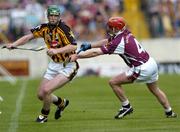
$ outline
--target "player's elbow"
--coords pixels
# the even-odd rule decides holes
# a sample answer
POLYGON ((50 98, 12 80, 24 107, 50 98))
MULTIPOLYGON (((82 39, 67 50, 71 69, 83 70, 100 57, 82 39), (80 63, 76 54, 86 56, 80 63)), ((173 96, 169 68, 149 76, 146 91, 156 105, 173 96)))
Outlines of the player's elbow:
POLYGON ((93 57, 97 56, 102 55, 102 52, 100 48, 95 48, 97 49, 92 50, 92 55, 93 57))
POLYGON ((23 37, 24 42, 27 42, 33 39, 34 38, 33 34, 28 34, 23 37))
POLYGON ((97 51, 93 51, 91 55, 93 57, 100 55, 97 51))

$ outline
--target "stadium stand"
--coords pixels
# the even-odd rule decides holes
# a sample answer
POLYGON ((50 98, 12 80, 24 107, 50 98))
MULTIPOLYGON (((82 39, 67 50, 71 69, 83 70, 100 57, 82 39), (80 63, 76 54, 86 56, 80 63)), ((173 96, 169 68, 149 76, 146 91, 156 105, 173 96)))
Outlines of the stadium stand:
MULTIPOLYGON (((179 13, 180 5, 180 1, 176 0, 138 0, 78 0, 65 0, 61 1, 55 0, 34 0, 30 1, 26 0, 8 0, 6 1, 0 1, 0 33, 7 37, 11 41, 12 41, 18 38, 22 35, 27 33, 31 27, 35 26, 42 22, 46 22, 46 18, 45 9, 48 4, 56 4, 60 7, 62 14, 63 20, 67 22, 73 29, 78 40, 95 40, 103 38, 106 35, 105 30, 106 20, 111 16, 119 15, 125 17, 128 22, 128 25, 131 30, 139 39, 165 37, 179 37, 180 33, 180 17, 179 13)), ((0 36, 0 42, 2 42, 2 35, 0 36)))
POLYGON ((144 14, 141 9, 141 7, 140 9, 141 4, 140 0, 131 0, 127 1, 124 1, 125 9, 123 13, 122 12, 122 16, 124 16, 124 19, 125 17, 129 25, 129 27, 133 33, 138 38, 143 39, 141 38, 145 39, 150 37, 150 33, 148 29, 148 24, 145 18, 144 14))

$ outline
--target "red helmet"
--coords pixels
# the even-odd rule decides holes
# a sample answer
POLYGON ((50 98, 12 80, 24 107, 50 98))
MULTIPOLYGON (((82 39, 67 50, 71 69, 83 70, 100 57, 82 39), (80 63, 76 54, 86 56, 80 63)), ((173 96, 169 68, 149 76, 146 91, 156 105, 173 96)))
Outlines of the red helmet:
POLYGON ((108 24, 109 28, 115 28, 119 30, 125 29, 124 28, 126 25, 126 23, 124 19, 125 18, 119 17, 111 17, 108 21, 107 26, 108 24))

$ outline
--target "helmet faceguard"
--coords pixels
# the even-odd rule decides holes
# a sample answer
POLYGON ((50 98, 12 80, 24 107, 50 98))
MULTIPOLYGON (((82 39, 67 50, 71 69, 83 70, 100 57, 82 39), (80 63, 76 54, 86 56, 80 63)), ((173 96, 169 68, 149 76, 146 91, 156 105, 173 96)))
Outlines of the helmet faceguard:
POLYGON ((112 35, 116 35, 116 33, 121 32, 125 29, 126 25, 126 23, 124 19, 125 18, 119 17, 111 17, 108 21, 107 26, 107 30, 108 34, 112 35))

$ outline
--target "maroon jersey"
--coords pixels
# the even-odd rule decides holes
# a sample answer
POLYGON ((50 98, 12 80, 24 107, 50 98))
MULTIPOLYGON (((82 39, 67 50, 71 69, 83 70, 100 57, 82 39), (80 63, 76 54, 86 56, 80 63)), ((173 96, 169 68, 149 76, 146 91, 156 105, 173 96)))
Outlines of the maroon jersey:
POLYGON ((131 33, 131 32, 126 29, 126 30, 122 31, 124 32, 119 33, 114 37, 110 37, 109 40, 108 44, 102 46, 101 49, 104 54, 117 54, 121 56, 125 62, 129 67, 138 66, 148 61, 149 57, 149 55, 142 47, 139 43, 131 33))

